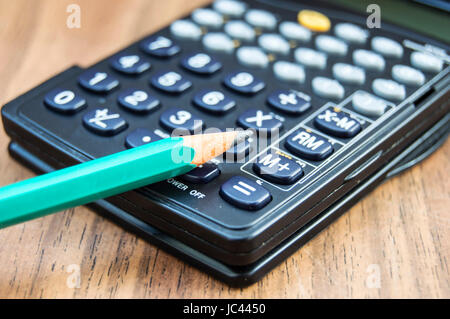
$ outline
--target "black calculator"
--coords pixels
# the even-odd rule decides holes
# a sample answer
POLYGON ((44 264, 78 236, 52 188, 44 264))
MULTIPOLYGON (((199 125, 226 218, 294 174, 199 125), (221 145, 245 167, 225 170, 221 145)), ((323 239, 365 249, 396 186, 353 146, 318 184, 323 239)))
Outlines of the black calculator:
POLYGON ((175 130, 193 134, 236 127, 251 130, 254 134, 229 150, 226 154, 182 176, 99 201, 90 206, 161 247, 233 286, 245 286, 255 282, 328 225, 378 184, 423 159, 445 141, 449 128, 449 44, 382 21, 382 28, 367 28, 367 15, 345 9, 330 2, 276 0, 217 0, 85 69, 75 66, 59 74, 4 106, 1 111, 4 127, 11 140, 9 151, 14 158, 39 173, 48 172, 169 137, 175 130))

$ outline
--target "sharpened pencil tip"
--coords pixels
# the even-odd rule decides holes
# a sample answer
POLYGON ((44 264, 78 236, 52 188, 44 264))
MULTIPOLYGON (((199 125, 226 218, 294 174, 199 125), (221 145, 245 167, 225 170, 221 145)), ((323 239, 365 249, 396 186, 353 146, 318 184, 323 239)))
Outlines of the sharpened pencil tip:
POLYGON ((183 145, 193 148, 195 151, 195 156, 191 163, 197 165, 203 164, 227 151, 231 147, 241 142, 253 134, 251 131, 234 130, 236 131, 216 133, 183 136, 184 141, 183 145))

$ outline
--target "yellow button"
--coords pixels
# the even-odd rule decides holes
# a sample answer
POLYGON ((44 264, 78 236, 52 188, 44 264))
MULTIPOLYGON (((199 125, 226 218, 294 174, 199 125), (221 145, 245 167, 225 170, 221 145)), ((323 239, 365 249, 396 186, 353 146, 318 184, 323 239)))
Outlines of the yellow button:
POLYGON ((300 24, 313 31, 321 32, 325 32, 329 30, 331 25, 331 23, 328 17, 321 13, 316 11, 308 10, 303 10, 299 12, 298 17, 298 21, 300 24))

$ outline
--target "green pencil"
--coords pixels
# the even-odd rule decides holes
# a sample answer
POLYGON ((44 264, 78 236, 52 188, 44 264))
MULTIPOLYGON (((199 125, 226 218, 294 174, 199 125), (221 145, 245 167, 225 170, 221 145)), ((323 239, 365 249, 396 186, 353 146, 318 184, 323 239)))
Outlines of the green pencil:
POLYGON ((242 132, 234 131, 232 132, 196 135, 165 139, 145 145, 49 173, 0 188, 0 228, 2 228, 47 215, 52 213, 112 196, 153 183, 183 174, 221 154, 229 148, 238 140, 245 138, 246 134, 242 132))

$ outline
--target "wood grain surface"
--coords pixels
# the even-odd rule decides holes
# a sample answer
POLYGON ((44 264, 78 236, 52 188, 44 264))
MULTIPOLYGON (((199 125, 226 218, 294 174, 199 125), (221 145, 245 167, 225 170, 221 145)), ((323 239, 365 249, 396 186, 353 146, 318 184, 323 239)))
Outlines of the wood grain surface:
MULTIPOLYGON (((85 208, 81 207, 5 229, 0 231, 0 298, 225 298, 253 297, 268 298, 383 298, 450 298, 449 258, 450 254, 450 141, 423 163, 382 185, 361 201, 336 222, 267 275, 263 280, 245 289, 231 288, 159 249, 85 208), (80 282, 76 281, 77 268, 80 270, 80 282)), ((86 66, 155 30, 208 1, 157 0, 70 0, 0 0, 0 104, 3 104, 55 74, 74 64, 86 66), (81 29, 66 28, 66 6, 75 2, 81 6, 81 29)), ((34 176, 33 174, 10 158, 7 152, 8 137, 0 127, 0 186, 34 176)))

